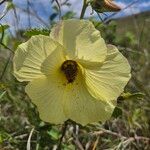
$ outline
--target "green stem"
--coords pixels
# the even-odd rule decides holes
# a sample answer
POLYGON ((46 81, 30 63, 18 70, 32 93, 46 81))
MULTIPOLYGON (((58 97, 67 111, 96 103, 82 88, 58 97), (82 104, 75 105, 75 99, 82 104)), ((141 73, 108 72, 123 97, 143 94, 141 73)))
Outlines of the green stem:
POLYGON ((58 148, 56 149, 61 150, 62 142, 63 139, 66 133, 68 124, 68 120, 67 122, 66 120, 62 128, 62 134, 59 141, 58 148))
POLYGON ((11 59, 11 53, 5 65, 1 75, 0 78, 0 82, 2 80, 6 71, 8 66, 11 59))
POLYGON ((87 6, 88 6, 86 0, 84 0, 84 1, 81 13, 80 18, 81 19, 83 19, 87 6))
POLYGON ((6 49, 10 51, 14 54, 14 51, 5 45, 4 43, 0 42, 0 46, 1 45, 6 49))

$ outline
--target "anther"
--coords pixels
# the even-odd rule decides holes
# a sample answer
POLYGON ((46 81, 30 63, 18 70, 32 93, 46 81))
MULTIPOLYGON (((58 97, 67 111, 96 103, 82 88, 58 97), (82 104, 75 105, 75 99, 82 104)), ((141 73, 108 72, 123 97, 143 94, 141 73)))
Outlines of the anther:
POLYGON ((64 73, 66 77, 66 78, 68 81, 68 83, 72 83, 76 78, 78 70, 78 66, 76 62, 72 60, 67 60, 62 64, 61 69, 64 73))

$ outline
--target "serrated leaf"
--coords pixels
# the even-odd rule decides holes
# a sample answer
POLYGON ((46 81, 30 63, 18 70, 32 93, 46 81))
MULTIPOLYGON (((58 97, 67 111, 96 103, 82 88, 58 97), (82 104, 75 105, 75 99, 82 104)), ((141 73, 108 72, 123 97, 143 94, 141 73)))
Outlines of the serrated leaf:
POLYGON ((36 35, 42 34, 43 35, 47 35, 48 36, 50 32, 50 30, 46 29, 40 29, 34 28, 36 29, 31 29, 24 32, 24 35, 28 37, 30 37, 36 35))

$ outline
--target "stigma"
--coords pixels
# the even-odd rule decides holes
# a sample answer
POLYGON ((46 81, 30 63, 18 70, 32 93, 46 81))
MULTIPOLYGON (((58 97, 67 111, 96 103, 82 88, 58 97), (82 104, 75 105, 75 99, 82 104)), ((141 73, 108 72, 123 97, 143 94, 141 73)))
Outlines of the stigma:
POLYGON ((61 67, 61 69, 65 75, 67 80, 68 80, 68 83, 73 83, 76 78, 78 71, 78 65, 75 61, 71 60, 68 60, 64 61, 61 67))

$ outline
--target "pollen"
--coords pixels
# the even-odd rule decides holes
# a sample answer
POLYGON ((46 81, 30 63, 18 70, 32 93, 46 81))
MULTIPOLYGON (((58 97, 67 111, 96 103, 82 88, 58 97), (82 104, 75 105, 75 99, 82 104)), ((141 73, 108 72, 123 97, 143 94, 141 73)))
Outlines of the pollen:
POLYGON ((64 61, 61 67, 61 69, 65 75, 67 80, 68 80, 68 84, 69 83, 75 82, 74 81, 76 78, 78 71, 78 65, 75 61, 71 60, 68 60, 64 61))

